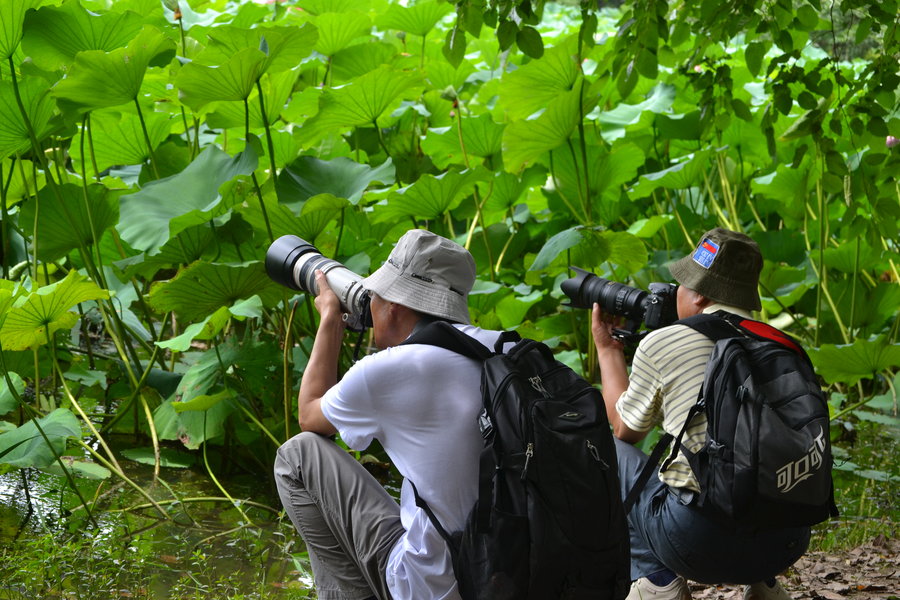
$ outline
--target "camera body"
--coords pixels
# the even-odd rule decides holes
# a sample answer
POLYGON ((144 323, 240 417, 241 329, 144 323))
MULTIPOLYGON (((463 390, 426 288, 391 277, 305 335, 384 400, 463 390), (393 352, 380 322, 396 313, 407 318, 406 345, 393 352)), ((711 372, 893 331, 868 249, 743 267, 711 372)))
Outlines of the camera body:
POLYGON ((594 302, 598 303, 605 313, 624 317, 626 322, 624 330, 617 330, 618 337, 628 340, 640 337, 636 330, 643 324, 649 331, 672 324, 678 319, 676 300, 677 284, 653 282, 649 286, 649 291, 643 290, 605 279, 577 267, 570 267, 577 275, 562 282, 561 289, 571 299, 570 306, 577 308, 591 308, 594 302))
POLYGON ((319 292, 315 277, 315 270, 322 270, 325 274, 329 286, 339 298, 344 312, 344 319, 348 328, 354 331, 362 331, 371 326, 370 296, 360 283, 361 277, 337 261, 324 257, 315 246, 294 235, 285 235, 275 240, 267 250, 265 261, 266 272, 273 281, 292 289, 306 292, 317 296, 319 292))

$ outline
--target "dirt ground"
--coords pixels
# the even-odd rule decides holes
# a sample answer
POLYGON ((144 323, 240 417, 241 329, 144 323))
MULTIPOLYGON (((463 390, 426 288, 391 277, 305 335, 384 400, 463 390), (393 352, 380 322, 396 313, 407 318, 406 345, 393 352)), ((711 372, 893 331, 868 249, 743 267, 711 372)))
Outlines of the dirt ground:
MULTIPOLYGON (((847 551, 810 552, 794 565, 779 581, 794 600, 900 600, 900 540, 879 537, 864 545, 847 551)), ((695 600, 742 600, 742 586, 708 586, 692 585, 692 595, 695 600)))

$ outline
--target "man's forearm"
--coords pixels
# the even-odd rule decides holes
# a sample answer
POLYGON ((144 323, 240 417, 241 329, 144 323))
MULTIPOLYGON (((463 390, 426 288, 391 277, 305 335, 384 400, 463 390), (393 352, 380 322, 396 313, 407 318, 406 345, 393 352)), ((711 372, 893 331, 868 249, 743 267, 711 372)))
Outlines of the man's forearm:
POLYGON ((323 318, 318 329, 310 357, 301 380, 298 396, 298 412, 301 429, 323 433, 334 433, 334 428, 321 413, 320 400, 329 389, 337 383, 338 360, 343 338, 344 326, 341 320, 333 318, 323 318))

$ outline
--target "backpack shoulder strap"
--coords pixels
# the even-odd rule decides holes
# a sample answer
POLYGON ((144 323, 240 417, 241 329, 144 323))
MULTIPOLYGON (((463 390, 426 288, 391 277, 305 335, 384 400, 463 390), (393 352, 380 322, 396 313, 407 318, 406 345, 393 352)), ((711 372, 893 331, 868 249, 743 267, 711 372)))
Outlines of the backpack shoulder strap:
POLYGON ((503 332, 496 343, 494 353, 477 340, 464 333, 446 321, 432 321, 414 331, 401 345, 424 344, 440 347, 473 359, 483 361, 500 351, 504 343, 519 339, 518 333, 512 332, 503 332))
POLYGON ((687 326, 703 334, 714 341, 747 335, 742 330, 740 324, 736 323, 735 318, 741 321, 742 317, 723 311, 718 311, 714 313, 702 313, 676 321, 675 324, 679 324, 687 326))

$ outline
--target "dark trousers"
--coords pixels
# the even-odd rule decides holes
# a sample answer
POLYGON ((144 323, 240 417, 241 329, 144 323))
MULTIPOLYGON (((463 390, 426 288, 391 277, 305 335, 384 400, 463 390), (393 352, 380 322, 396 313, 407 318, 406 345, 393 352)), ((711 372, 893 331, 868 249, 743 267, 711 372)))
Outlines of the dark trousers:
MULTIPOLYGON (((633 580, 667 569, 694 581, 711 584, 749 584, 771 579, 791 565, 804 554, 809 544, 810 528, 805 527, 745 533, 734 533, 717 524, 683 501, 675 492, 654 475, 649 480, 628 516, 631 547, 631 576, 633 580)), ((632 445, 616 439, 616 445, 623 498, 631 488, 648 459, 647 455, 632 445)))

